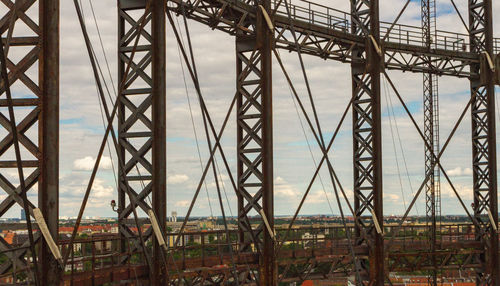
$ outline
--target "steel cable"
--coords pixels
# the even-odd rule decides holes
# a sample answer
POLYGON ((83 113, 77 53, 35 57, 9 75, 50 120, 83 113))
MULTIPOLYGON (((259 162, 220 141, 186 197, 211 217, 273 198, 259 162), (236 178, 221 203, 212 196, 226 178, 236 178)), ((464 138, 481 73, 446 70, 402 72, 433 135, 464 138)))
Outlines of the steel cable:
POLYGON ((399 180, 400 188, 401 193, 404 206, 404 210, 405 209, 407 208, 406 203, 403 186, 398 156, 396 146, 394 133, 393 128, 393 114, 391 114, 391 110, 393 113, 392 107, 392 105, 390 109, 389 104, 387 86, 385 82, 384 80, 383 88, 385 97, 387 110, 389 117, 389 123, 392 142, 393 149, 396 162, 397 171, 399 180))
MULTIPOLYGON (((191 124, 193 129, 193 133, 195 137, 195 141, 201 170, 203 171, 204 167, 202 160, 201 152, 195 122, 191 104, 185 73, 184 67, 184 63, 183 63, 179 46, 177 46, 178 55, 182 73, 185 92, 190 114, 191 124)), ((213 210, 211 202, 208 187, 205 179, 204 185, 207 197, 207 199, 210 211, 211 217, 214 217, 213 210)), ((181 31, 180 26, 177 16, 176 18, 177 24, 179 28, 179 32, 184 45, 183 39, 182 30, 181 31)), ((216 219, 215 222, 216 224, 216 219)))
MULTIPOLYGON (((118 106, 116 100, 111 115, 108 120, 108 125, 106 129, 105 134, 100 146, 99 153, 96 160, 82 203, 75 226, 72 233, 69 246, 71 249, 79 225, 93 184, 103 151, 107 141, 107 137, 111 132, 115 143, 116 141, 114 134, 115 133, 110 131, 113 129, 112 120, 116 114, 117 108, 118 106)), ((125 74, 128 75, 131 67, 131 63, 136 53, 140 35, 147 17, 147 12, 149 11, 151 0, 149 0, 147 3, 144 15, 140 18, 139 31, 135 39, 134 44, 130 58, 126 67, 125 74)), ((90 49, 88 36, 79 6, 78 2, 74 0, 74 4, 79 18, 81 28, 87 43, 87 47, 91 61, 95 65, 92 50, 90 49)), ((135 207, 135 200, 131 199, 132 210, 134 214, 134 219, 139 230, 140 230, 138 223, 137 215, 135 207)), ((139 235, 145 254, 147 254, 141 230, 139 235)), ((67 250, 64 255, 63 264, 66 265, 69 253, 67 250)), ((96 68, 93 66, 95 79, 99 82, 99 77, 96 68)), ((119 90, 124 89, 126 76, 120 84, 119 90)), ((147 256, 148 269, 152 269, 148 266, 150 265, 149 256, 147 256)), ((130 197, 131 195, 127 187, 127 191, 130 197)))
MULTIPOLYGON (((101 35, 99 26, 96 18, 94 9, 91 0, 89 0, 90 5, 92 13, 98 36, 102 51, 105 61, 109 77, 111 81, 114 93, 116 98, 118 98, 111 73, 106 53, 104 47, 101 35)), ((99 61, 94 51, 92 43, 89 43, 97 65, 100 74, 102 78, 107 91, 108 97, 113 104, 113 102, 107 83, 103 74, 100 66, 99 61)), ((140 183, 143 191, 146 187, 139 168, 137 164, 135 164, 135 168, 140 179, 140 183)), ((172 255, 172 260, 177 272, 179 276, 181 276, 176 262, 172 255)), ((146 198, 152 207, 152 202, 150 196, 146 196, 146 198)), ((116 176, 113 161, 111 161, 114 175, 116 181, 116 176)), ((162 258, 166 266, 166 260, 162 250, 162 258)), ((151 209, 157 218, 158 217, 154 210, 155 209, 151 209)), ((113 160, 112 156, 110 151, 111 160, 113 160)), ((130 243, 128 236, 127 238, 128 243, 130 243)), ((110 148, 108 142, 108 151, 110 148)), ((164 233, 160 234, 165 237, 164 233)), ((101 104, 102 101, 100 99, 99 102, 101 104)), ((101 108, 101 114, 102 112, 102 105, 101 108)), ((127 142, 130 141, 126 138, 127 142)))
MULTIPOLYGON (((399 147, 401 152, 406 175, 410 189, 411 193, 411 195, 414 195, 414 191, 409 171, 405 153, 402 145, 402 141, 399 130, 399 126, 397 121, 395 118, 394 106, 392 100, 391 94, 387 81, 388 80, 384 77, 383 76, 385 86, 388 93, 387 97, 392 111, 392 117, 393 117, 396 134, 399 143, 399 147)), ((420 215, 418 208, 418 205, 415 205, 415 209, 418 216, 420 215)), ((405 207, 406 209, 406 205, 405 203, 405 207)))
MULTIPOLYGON (((178 32, 174 25, 172 25, 176 37, 180 47, 181 47, 182 53, 190 72, 193 82, 195 86, 199 101, 201 110, 202 111, 205 129, 209 150, 212 150, 212 147, 208 130, 207 120, 209 121, 211 130, 215 136, 215 131, 206 106, 202 96, 198 77, 194 57, 188 26, 187 24, 185 26, 186 30, 186 34, 188 41, 189 54, 191 59, 191 66, 189 62, 187 55, 183 46, 178 32)), ((232 247, 229 241, 230 238, 226 219, 220 190, 217 177, 217 171, 214 163, 213 168, 214 176, 219 198, 219 201, 223 217, 225 231, 226 231, 227 242, 228 242, 234 274, 233 273, 237 285, 239 285, 239 281, 236 268, 232 247)), ((167 15, 170 22, 173 24, 172 17, 168 11, 167 15)), ((219 150, 222 155, 222 150, 219 142, 219 150)), ((187 23, 186 16, 184 12, 183 14, 184 18, 187 23)), ((214 159, 213 154, 210 158, 214 159)))

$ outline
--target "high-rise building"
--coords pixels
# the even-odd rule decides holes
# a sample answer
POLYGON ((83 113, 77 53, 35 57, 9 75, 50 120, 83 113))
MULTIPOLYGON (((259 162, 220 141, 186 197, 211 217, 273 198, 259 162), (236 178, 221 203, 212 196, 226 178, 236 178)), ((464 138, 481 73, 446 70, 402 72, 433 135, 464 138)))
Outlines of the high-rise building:
POLYGON ((26 220, 26 214, 24 209, 21 209, 21 220, 26 220))
POLYGON ((173 222, 177 222, 177 213, 176 211, 172 211, 171 214, 171 221, 173 222))

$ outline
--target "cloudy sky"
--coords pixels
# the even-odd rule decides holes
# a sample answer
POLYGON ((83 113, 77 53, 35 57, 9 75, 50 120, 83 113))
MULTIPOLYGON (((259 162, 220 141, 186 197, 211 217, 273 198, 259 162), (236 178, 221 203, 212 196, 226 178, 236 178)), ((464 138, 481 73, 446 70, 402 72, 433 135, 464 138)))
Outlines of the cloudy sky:
MULTIPOLYGON (((61 1, 61 29, 60 154, 60 216, 76 216, 78 212, 103 133, 103 123, 92 73, 72 1, 61 1)), ((185 214, 202 174, 187 99, 190 98, 203 164, 207 162, 208 154, 200 110, 191 81, 186 72, 187 90, 184 85, 183 72, 176 42, 170 24, 167 28, 167 175, 168 179, 167 202, 168 212, 176 211, 181 215, 185 214)), ((275 212, 279 215, 291 215, 296 208, 314 172, 314 163, 308 148, 309 143, 315 160, 319 162, 321 153, 303 118, 298 116, 285 78, 275 60, 273 70, 275 158, 275 212), (304 123, 304 134, 299 119, 304 123)), ((391 90, 382 80, 384 213, 389 214, 402 214, 423 179, 424 167, 422 142, 391 90)), ((234 38, 221 32, 213 30, 189 20, 202 91, 215 125, 219 127, 235 92, 235 57, 234 38)), ((350 65, 304 56, 305 64, 325 138, 329 141, 351 96, 350 65)), ((472 197, 470 120, 468 115, 442 158, 442 163, 469 207, 472 197)), ((468 80, 442 77, 440 83, 441 143, 445 140, 469 98, 468 80)), ((86 216, 115 216, 108 203, 117 196, 113 168, 117 163, 116 158, 107 149, 85 213, 86 216)), ((117 22, 116 1, 92 1, 115 86, 117 81, 116 72, 117 22)), ((329 156, 348 195, 352 201, 352 157, 351 118, 349 114, 329 156)), ((329 175, 324 169, 313 187, 301 214, 339 214, 329 175)), ((422 123, 422 75, 397 72, 389 73, 418 121, 422 123)), ((210 174, 196 204, 193 215, 221 215, 214 178, 210 174)), ((438 29, 459 32, 466 32, 448 0, 438 0, 438 29)), ((282 53, 282 58, 300 96, 306 101, 307 93, 296 53, 282 53)), ((234 175, 236 148, 235 116, 234 111, 221 141, 234 175)), ((236 197, 220 157, 217 157, 221 172, 220 179, 226 193, 224 199, 226 214, 234 215, 236 211, 236 197)), ((462 210, 448 184, 442 178, 442 209, 445 214, 463 214, 462 210)), ((103 68, 104 60, 88 0, 82 0, 88 29, 103 68)), ((406 0, 385 0, 380 2, 382 20, 392 22, 406 0)), ((420 1, 412 1, 399 23, 420 25, 420 1)), ((316 1, 348 12, 349 0, 316 1)), ((425 215, 424 196, 411 213, 425 215)), ((2 174, 16 182, 16 171, 1 169, 2 174)), ((19 207, 14 207, 3 217, 19 217, 19 207)), ((23 96, 22 86, 13 88, 15 98, 23 96)), ((494 15, 500 14, 500 2, 494 1, 494 15)), ((463 15, 466 15, 466 1, 458 1, 463 15)), ((495 21, 495 27, 500 32, 500 21, 495 21)), ((27 111, 18 111, 16 115, 20 117, 27 111)), ((29 198, 36 201, 35 191, 29 198)), ((24 28, 16 26, 21 35, 24 28)), ((0 192, 0 199, 5 198, 5 193, 0 192)), ((0 137, 5 136, 5 130, 1 130, 0 137)))

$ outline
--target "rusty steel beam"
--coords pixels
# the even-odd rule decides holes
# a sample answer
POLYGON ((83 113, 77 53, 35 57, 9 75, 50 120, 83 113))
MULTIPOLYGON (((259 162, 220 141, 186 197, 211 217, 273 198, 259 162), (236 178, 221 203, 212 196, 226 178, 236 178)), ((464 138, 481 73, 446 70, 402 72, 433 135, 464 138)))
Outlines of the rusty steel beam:
POLYGON ((384 285, 384 253, 383 234, 377 231, 377 224, 383 229, 382 173, 381 107, 380 102, 380 82, 381 64, 383 60, 383 53, 380 49, 379 2, 375 0, 368 1, 360 0, 351 0, 352 33, 366 39, 365 48, 356 48, 352 53, 356 55, 351 66, 352 73, 353 107, 353 153, 354 175, 354 208, 356 223, 356 238, 355 245, 360 246, 368 246, 368 253, 360 259, 359 269, 362 281, 356 283, 367 283, 371 285, 384 285), (366 70, 366 76, 362 78, 366 70), (363 88, 358 88, 359 84, 363 88))
MULTIPOLYGON (((384 43, 384 49, 386 68, 419 73, 427 72, 439 75, 447 75, 465 78, 471 75, 467 67, 472 63, 479 62, 473 53, 469 52, 466 40, 466 35, 447 32, 439 35, 438 49, 428 51, 421 36, 420 27, 402 26, 396 25, 384 43), (434 58, 434 67, 430 69, 425 65, 429 56, 434 58)), ((366 37, 349 32, 349 27, 353 24, 348 21, 350 14, 330 8, 331 15, 324 13, 324 6, 311 3, 311 6, 294 3, 290 5, 292 11, 301 11, 292 15, 295 29, 302 52, 319 57, 349 63, 356 59, 355 50, 364 48, 366 37)), ((196 6, 185 0, 171 0, 172 5, 167 8, 181 15, 183 9, 189 18, 232 35, 236 35, 240 32, 247 33, 254 33, 254 27, 256 12, 251 1, 245 0, 238 1, 224 0, 199 0, 196 6)), ((292 51, 295 51, 295 40, 291 36, 290 29, 291 25, 283 4, 274 15, 276 47, 292 51)), ((389 29, 392 23, 381 22, 381 30, 386 33, 389 29)))
MULTIPOLYGON (((158 80, 161 76, 160 70, 165 68, 157 54, 159 50, 154 48, 163 40, 152 37, 154 22, 159 20, 151 9, 147 10, 146 0, 119 0, 118 5, 118 82, 122 83, 118 96, 118 139, 120 156, 126 160, 119 167, 118 212, 119 231, 122 236, 121 247, 121 253, 127 253, 128 249, 127 243, 130 243, 133 251, 142 247, 127 222, 127 218, 134 212, 135 205, 145 212, 152 208, 156 212, 153 206, 149 204, 148 197, 152 196, 156 199, 160 192, 153 195, 153 187, 159 190, 166 185, 161 182, 162 176, 159 172, 163 170, 153 168, 153 159, 161 167, 161 158, 153 158, 153 144, 157 152, 162 143, 155 136, 155 132, 160 132, 164 122, 155 122, 154 117, 161 109, 155 110, 155 106, 161 108, 162 100, 155 92, 160 92, 161 88, 158 84, 158 80), (139 34, 141 44, 134 49, 139 34), (153 57, 158 57, 159 63, 152 64, 153 57), (131 204, 128 190, 135 203, 131 204), (131 60, 130 67, 128 74, 126 68, 131 60), (154 185, 156 179, 160 180, 154 185), (155 69, 155 75, 151 74, 155 69), (153 76, 157 77, 156 82, 153 76)), ((144 233, 144 240, 150 239, 152 232, 148 231, 144 233)), ((124 255, 122 263, 128 260, 130 256, 124 255)), ((161 33, 156 27, 154 32, 161 33)), ((154 0, 151 5, 157 5, 154 0)), ((166 216, 166 211, 164 211, 162 216, 166 216)))
MULTIPOLYGON (((278 273, 276 262, 274 234, 269 232, 274 230, 274 206, 273 143, 273 124, 272 91, 272 50, 274 43, 274 36, 265 20, 262 9, 257 20, 257 45, 259 45, 261 50, 261 66, 262 76, 261 80, 262 98, 262 146, 262 157, 263 163, 262 167, 263 179, 263 194, 262 203, 263 211, 268 220, 269 228, 265 228, 264 233, 261 261, 260 280, 261 285, 276 285, 278 273)), ((261 4, 269 16, 271 12, 271 0, 262 0, 261 4)))
MULTIPOLYGON (((439 123, 438 80, 437 75, 430 73, 423 73, 423 100, 424 122, 424 135, 425 137, 424 152, 425 175, 429 175, 429 179, 425 185, 426 203, 426 219, 429 229, 429 241, 431 252, 435 252, 437 235, 437 223, 440 222, 441 212, 440 177, 439 166, 435 164, 435 154, 439 154, 439 123)), ((421 0, 421 12, 422 36, 429 51, 436 48, 437 31, 436 22, 436 0, 421 0)), ((432 256, 434 268, 431 274, 430 281, 431 285, 437 286, 437 262, 434 256, 432 256)), ((434 63, 429 55, 425 66, 429 69, 434 68, 434 63)))
MULTIPOLYGON (((121 44, 120 43, 121 40, 128 31, 125 27, 125 19, 122 17, 118 17, 117 25, 118 41, 118 51, 120 51, 121 44)), ((124 61, 120 60, 120 55, 117 56, 118 64, 118 82, 124 82, 125 73, 126 65, 124 61)), ((118 204, 117 213, 119 214, 125 209, 126 205, 126 196, 125 192, 118 192, 118 204)), ((125 105, 118 105, 117 110, 118 126, 118 130, 120 130, 121 124, 120 122, 125 122, 125 105)), ((126 241, 126 236, 119 231, 121 238, 119 245, 119 253, 126 253, 128 249, 126 241)), ((125 1, 118 1, 117 10, 117 14, 120 15, 125 8, 125 1)), ((120 148, 116 155, 122 157, 120 158, 125 158, 125 148, 120 148)), ((120 180, 117 182, 120 183, 120 180)), ((118 187, 120 188, 120 184, 118 187)))
POLYGON ((258 16, 256 22, 256 35, 239 33, 236 38, 237 70, 237 129, 238 183, 238 217, 240 251, 250 251, 252 243, 260 252, 260 276, 259 281, 260 285, 277 285, 277 270, 274 246, 275 248, 274 233, 270 233, 264 222, 266 218, 270 228, 274 230, 273 181, 272 91, 272 48, 274 44, 272 32, 264 17, 264 13, 271 15, 270 0, 263 0, 255 2, 264 8, 266 12, 256 5, 258 16), (249 213, 255 211, 259 214, 259 226, 254 229, 248 219, 249 213), (260 213, 264 213, 265 219, 260 213))
MULTIPOLYGON (((152 6, 152 67, 153 92, 152 107, 153 140, 152 149, 152 165, 153 169, 152 176, 152 207, 155 214, 161 231, 165 233, 166 225, 166 147, 166 46, 166 21, 165 23, 166 4, 166 0, 154 0, 152 6)), ((153 270, 152 285, 164 285, 166 282, 161 259, 163 252, 162 248, 158 243, 156 238, 154 238, 153 257, 153 270)))
POLYGON ((493 59, 493 51, 492 0, 469 0, 468 4, 471 51, 477 54, 481 59, 480 63, 471 65, 471 71, 478 73, 479 77, 471 77, 471 92, 474 97, 471 110, 472 134, 473 176, 474 200, 473 208, 475 217, 479 222, 479 228, 476 232, 476 239, 483 244, 483 253, 474 257, 481 266, 476 271, 476 285, 499 285, 498 240, 498 234, 494 225, 498 225, 497 171, 496 154, 495 98, 494 72, 490 67, 488 58, 493 59))
MULTIPOLYGON (((26 192, 38 185, 38 203, 29 202, 29 209, 27 215, 31 215, 34 207, 38 206, 41 210, 50 232, 56 243, 58 238, 59 194, 58 190, 59 178, 59 18, 59 0, 31 0, 29 1, 5 1, 6 9, 0 20, 0 30, 7 37, 2 39, 6 45, 6 49, 18 57, 20 52, 25 53, 20 61, 14 60, 7 57, 6 62, 9 71, 8 80, 10 85, 18 84, 24 88, 23 98, 14 99, 14 109, 27 108, 28 112, 17 123, 17 130, 19 141, 28 152, 20 154, 23 159, 21 163, 23 170, 26 175, 26 192), (15 32, 17 22, 29 23, 27 28, 31 31, 15 32), (35 130, 35 140, 26 134, 35 130), (24 32, 36 34, 37 36, 25 37, 24 32), (37 74, 38 80, 30 79, 33 74, 37 74), (34 5, 38 5, 38 10, 30 10, 34 5), (21 47, 26 50, 20 50, 16 48, 21 47)), ((40 279, 41 285, 56 285, 59 274, 59 267, 45 241, 37 236, 38 254, 38 263, 41 267, 40 272, 40 279)), ((18 163, 7 159, 8 153, 13 147, 14 141, 13 130, 9 127, 10 121, 2 114, 0 118, 0 124, 8 131, 6 136, 0 139, 0 168, 8 168, 17 167, 18 163)), ((9 195, 0 203, 1 215, 7 212, 12 206, 21 204, 22 191, 3 176, 0 176, 0 182, 3 190, 9 195)), ((14 268, 27 270, 26 251, 7 253, 10 259, 0 266, 0 275, 14 268)), ((15 250, 9 244, 3 244, 2 249, 6 251, 15 250)), ((1 93, 5 92, 7 88, 1 87, 1 93)), ((7 106, 7 101, 3 100, 2 106, 7 106)), ((29 274, 27 280, 33 282, 29 274)))
MULTIPOLYGON (((276 259, 276 263, 280 266, 279 275, 279 283, 317 279, 347 278, 352 271, 352 259, 347 246, 349 242, 342 233, 345 228, 336 226, 334 227, 301 227, 286 241, 295 243, 291 249, 282 249, 276 259), (327 229, 333 236, 306 238, 302 238, 303 232, 316 233, 325 233, 327 229)), ((167 269, 178 267, 185 271, 173 272, 170 277, 173 282, 186 279, 185 283, 191 285, 200 285, 212 279, 223 279, 213 283, 218 285, 224 284, 234 278, 231 268, 232 261, 237 261, 235 268, 240 277, 247 276, 249 272, 254 272, 259 266, 259 255, 253 252, 247 253, 239 253, 235 258, 226 251, 222 253, 211 253, 218 243, 214 241, 196 245, 180 245, 174 252, 176 258, 167 262, 167 269), (180 254, 195 249, 205 254, 197 257, 191 257, 180 254)), ((468 224, 446 225, 446 233, 443 237, 444 243, 439 246, 436 256, 440 268, 445 274, 459 271, 468 276, 478 265, 472 257, 482 252, 481 243, 474 240, 474 230, 473 225, 468 224)), ((421 233, 427 230, 426 225, 413 226, 407 225, 402 230, 411 234, 401 236, 393 243, 397 246, 387 253, 387 269, 391 272, 410 272, 418 270, 429 271, 433 269, 431 257, 436 254, 429 250, 427 242, 420 237, 413 235, 414 231, 421 233)), ((89 278, 98 279, 104 269, 113 270, 108 268, 109 264, 102 265, 99 260, 95 260, 95 275, 89 272, 69 274, 64 275, 67 280, 74 278, 75 282, 84 275, 89 278)), ((216 231, 184 233, 185 237, 199 235, 204 242, 208 235, 216 235, 220 237, 225 234, 225 230, 214 230, 216 231)), ((115 241, 120 237, 116 234, 112 234, 106 237, 95 239, 78 239, 79 243, 115 241)), ((90 254, 77 257, 77 261, 92 259, 90 254)), ((399 231, 396 225, 387 226, 388 232, 399 231)), ((145 265, 129 265, 129 267, 146 270, 145 265)), ((366 246, 357 246, 356 253, 362 252, 366 246)), ((126 266, 115 266, 115 270, 126 269, 126 266)), ((66 246, 69 241, 61 241, 60 246, 66 246)), ((106 254, 100 257, 104 259, 115 254, 106 254)), ((142 271, 141 277, 146 278, 148 273, 142 271)), ((231 230, 230 234, 236 234, 239 230, 231 230)), ((166 235, 176 235, 176 233, 169 233, 166 235)), ((256 281, 246 281, 251 284, 256 281)))
MULTIPOLYGON (((59 105, 59 33, 60 5, 59 0, 40 0, 39 5, 39 13, 41 33, 41 53, 39 61, 39 83, 42 95, 42 109, 39 118, 39 141, 42 158, 40 162, 41 170, 39 181, 39 205, 53 239, 57 242, 59 238, 58 230, 59 216, 59 105)), ((59 264, 52 254, 46 241, 42 240, 40 252, 41 278, 43 285, 58 285, 60 272, 59 264)))
MULTIPOLYGON (((118 132, 121 158, 126 158, 124 165, 120 165, 120 182, 118 206, 120 232, 122 236, 121 247, 122 254, 127 252, 127 241, 131 240, 133 234, 126 222, 126 218, 135 210, 129 199, 127 206, 126 200, 128 187, 136 205, 144 211, 152 209, 158 221, 161 230, 165 232, 166 222, 166 33, 165 19, 166 5, 164 0, 151 0, 151 9, 147 9, 146 0, 122 0, 118 2, 119 14, 118 30, 119 34, 119 82, 124 82, 123 90, 120 90, 119 101, 118 132), (125 67, 129 61, 137 33, 143 42, 137 47, 136 56, 132 61, 130 73, 125 76, 125 67), (152 196, 151 206, 148 202, 148 196, 152 196)), ((149 229, 145 234, 145 238, 154 240, 151 284, 156 285, 165 285, 166 279, 163 264, 163 251, 149 229)), ((134 245, 133 251, 139 247, 136 240, 132 238, 134 245)))
POLYGON ((263 190, 262 157, 263 148, 262 137, 262 116, 261 73, 261 53, 257 48, 255 36, 237 35, 236 40, 237 90, 237 161, 238 168, 237 173, 238 222, 240 250, 244 252, 251 251, 251 245, 254 244, 259 250, 262 243, 261 235, 264 227, 264 223, 260 223, 258 227, 252 228, 251 222, 248 219, 248 213, 252 211, 259 213, 262 209, 261 199, 263 190), (259 80, 254 80, 255 76, 259 80))

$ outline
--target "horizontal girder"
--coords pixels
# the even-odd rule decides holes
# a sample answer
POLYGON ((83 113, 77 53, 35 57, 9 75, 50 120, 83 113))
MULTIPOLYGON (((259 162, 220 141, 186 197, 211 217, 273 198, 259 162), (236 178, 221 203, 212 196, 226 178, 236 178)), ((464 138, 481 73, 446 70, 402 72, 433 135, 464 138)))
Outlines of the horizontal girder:
MULTIPOLYGON (((351 33, 349 20, 350 14, 313 3, 307 8, 294 5, 290 5, 290 17, 292 21, 292 26, 283 0, 274 14, 276 47, 296 52, 295 42, 290 28, 294 27, 302 53, 343 62, 351 62, 353 55, 352 50, 363 49, 366 42, 365 36, 351 33)), ((381 44, 385 57, 385 68, 405 71, 462 77, 476 76, 475 72, 469 70, 469 64, 479 63, 479 54, 470 52, 467 35, 441 31, 437 32, 435 48, 429 49, 425 44, 420 27, 416 27, 404 25, 396 25, 390 30, 391 23, 380 22, 381 38, 386 40, 381 44), (433 64, 428 66, 429 57, 433 64)), ((254 34, 255 24, 255 7, 242 0, 235 1, 223 0, 171 0, 168 9, 179 14, 185 13, 188 18, 233 35, 237 33, 254 34)))

